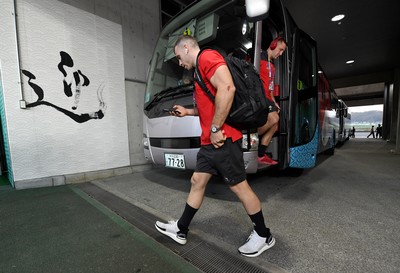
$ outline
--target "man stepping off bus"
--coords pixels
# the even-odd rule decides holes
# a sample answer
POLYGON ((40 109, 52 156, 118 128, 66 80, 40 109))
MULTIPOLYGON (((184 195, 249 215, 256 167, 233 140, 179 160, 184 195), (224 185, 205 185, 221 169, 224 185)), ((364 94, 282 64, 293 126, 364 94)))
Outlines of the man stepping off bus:
POLYGON ((262 136, 258 152, 258 163, 266 165, 275 165, 278 163, 266 155, 266 151, 268 146, 271 141, 274 134, 278 129, 279 116, 279 112, 280 108, 276 101, 274 96, 275 80, 275 68, 273 61, 275 60, 283 54, 287 47, 286 41, 282 37, 278 37, 272 41, 267 51, 263 51, 261 54, 260 69, 260 77, 263 83, 267 98, 270 102, 268 118, 266 124, 259 128, 258 129, 258 134, 262 136))

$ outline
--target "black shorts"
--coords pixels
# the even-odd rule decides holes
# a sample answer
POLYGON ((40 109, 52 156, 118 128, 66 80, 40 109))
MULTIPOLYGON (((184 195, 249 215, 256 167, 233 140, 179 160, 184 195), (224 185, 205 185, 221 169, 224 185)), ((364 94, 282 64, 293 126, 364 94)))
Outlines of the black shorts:
POLYGON ((241 148, 242 144, 241 140, 234 142, 228 137, 222 147, 217 149, 212 144, 203 146, 202 145, 197 155, 196 172, 211 173, 209 174, 216 175, 220 174, 223 178, 224 182, 230 185, 234 185, 240 183, 246 179, 246 173, 244 164, 243 153, 241 148))
POLYGON ((278 108, 274 102, 268 99, 267 98, 267 103, 268 103, 267 107, 269 111, 268 110, 269 114, 271 112, 278 112, 279 109, 278 108))

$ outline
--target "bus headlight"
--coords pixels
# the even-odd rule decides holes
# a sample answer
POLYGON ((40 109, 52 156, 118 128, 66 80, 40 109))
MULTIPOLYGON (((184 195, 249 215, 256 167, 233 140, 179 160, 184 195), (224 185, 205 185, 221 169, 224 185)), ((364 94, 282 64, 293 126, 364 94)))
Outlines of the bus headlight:
POLYGON ((143 134, 143 145, 144 149, 149 149, 149 140, 146 134, 143 134))
MULTIPOLYGON (((256 133, 251 133, 250 136, 250 151, 258 150, 259 141, 258 134, 256 133)), ((242 145, 242 149, 247 150, 248 150, 248 135, 247 133, 243 133, 242 145)))

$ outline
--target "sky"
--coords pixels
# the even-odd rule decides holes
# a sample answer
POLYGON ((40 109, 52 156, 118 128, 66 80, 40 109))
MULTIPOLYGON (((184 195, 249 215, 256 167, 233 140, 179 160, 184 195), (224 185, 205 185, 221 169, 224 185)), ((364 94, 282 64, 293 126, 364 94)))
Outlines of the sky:
POLYGON ((376 105, 360 106, 353 107, 349 107, 350 111, 353 112, 361 112, 377 110, 383 111, 383 104, 380 104, 376 105))

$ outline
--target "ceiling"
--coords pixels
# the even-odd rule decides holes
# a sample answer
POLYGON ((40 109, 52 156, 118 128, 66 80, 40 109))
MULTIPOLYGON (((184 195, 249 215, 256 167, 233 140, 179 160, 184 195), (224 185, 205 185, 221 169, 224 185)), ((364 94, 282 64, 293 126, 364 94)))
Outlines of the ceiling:
MULTIPOLYGON (((400 1, 395 0, 282 0, 285 5, 300 28, 310 35, 317 41, 319 62, 334 88, 340 97, 350 99, 366 97, 383 99, 384 82, 393 82, 394 69, 400 67, 400 1), (331 22, 331 18, 338 14, 344 14, 345 18, 339 22, 331 22), (354 64, 345 64, 349 60, 354 60, 354 64), (357 92, 352 91, 352 85, 356 88, 357 92), (362 94, 364 89, 369 94, 362 94), (362 85, 368 85, 363 89, 362 85)), ((162 0, 161 5, 163 17, 163 24, 169 19, 166 13, 172 16, 194 0, 162 0)), ((366 99, 364 104, 373 104, 368 103, 366 99)))

